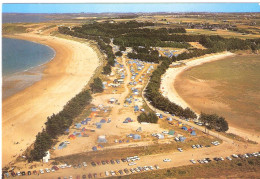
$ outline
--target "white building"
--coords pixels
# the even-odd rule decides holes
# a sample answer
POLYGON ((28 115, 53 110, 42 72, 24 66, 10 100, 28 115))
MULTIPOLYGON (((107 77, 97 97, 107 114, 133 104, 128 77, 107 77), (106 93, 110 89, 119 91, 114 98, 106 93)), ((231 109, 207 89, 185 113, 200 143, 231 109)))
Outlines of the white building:
POLYGON ((48 163, 48 161, 50 158, 50 152, 48 151, 47 150, 46 155, 47 156, 43 157, 43 163, 48 163))

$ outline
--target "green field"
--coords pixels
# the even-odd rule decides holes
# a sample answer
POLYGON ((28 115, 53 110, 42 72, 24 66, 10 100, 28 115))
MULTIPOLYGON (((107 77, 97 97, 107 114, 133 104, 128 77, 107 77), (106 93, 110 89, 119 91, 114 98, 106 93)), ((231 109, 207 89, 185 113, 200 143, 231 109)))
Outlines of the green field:
POLYGON ((182 82, 186 80, 186 84, 183 82, 178 84, 177 90, 184 99, 193 107, 198 111, 209 112, 214 112, 224 116, 232 125, 245 129, 259 131, 260 129, 260 55, 238 55, 226 59, 204 64, 193 68, 183 73, 180 78, 182 82), (192 83, 192 86, 187 86, 187 80, 192 83))

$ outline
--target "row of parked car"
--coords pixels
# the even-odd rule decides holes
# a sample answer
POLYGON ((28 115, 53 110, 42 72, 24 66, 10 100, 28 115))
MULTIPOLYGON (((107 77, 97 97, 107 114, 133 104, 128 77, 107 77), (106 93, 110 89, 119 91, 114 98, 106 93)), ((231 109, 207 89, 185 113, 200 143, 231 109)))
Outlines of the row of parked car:
MULTIPOLYGON (((231 158, 245 158, 256 157, 260 156, 260 152, 254 152, 254 153, 238 154, 239 155, 235 154, 230 155, 232 156, 227 156, 226 159, 230 161, 233 159, 231 158)), ((204 163, 208 163, 212 161, 210 158, 203 158, 205 159, 197 160, 197 162, 194 159, 193 159, 189 161, 193 164, 195 164, 198 162, 199 163, 203 164, 204 163)), ((216 161, 218 162, 219 161, 224 161, 224 158, 222 157, 216 157, 212 159, 216 161)))
POLYGON ((103 165, 110 164, 117 164, 115 163, 120 164, 122 162, 131 162, 131 163, 137 160, 139 160, 141 159, 137 156, 132 156, 134 157, 129 157, 120 159, 110 160, 105 160, 94 162, 93 160, 91 163, 92 166, 94 167, 98 165, 102 165, 101 164, 103 165))
POLYGON ((159 166, 157 165, 153 165, 155 166, 147 166, 141 167, 139 166, 135 168, 128 169, 126 168, 122 170, 114 171, 106 171, 105 174, 107 176, 111 176, 122 175, 126 174, 126 175, 130 174, 135 173, 146 171, 157 169, 159 169, 159 166))

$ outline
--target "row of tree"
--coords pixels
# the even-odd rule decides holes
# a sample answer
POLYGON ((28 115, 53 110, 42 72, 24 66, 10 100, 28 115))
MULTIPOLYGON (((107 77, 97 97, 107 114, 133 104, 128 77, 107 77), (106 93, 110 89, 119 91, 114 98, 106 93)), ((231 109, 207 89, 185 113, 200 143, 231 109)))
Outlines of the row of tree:
POLYGON ((215 129, 217 131, 221 132, 225 132, 229 129, 228 124, 228 123, 225 119, 224 117, 219 116, 216 114, 209 114, 201 113, 199 120, 204 123, 205 126, 209 129, 215 129))
POLYGON ((67 103, 64 107, 62 111, 47 118, 47 122, 45 123, 46 127, 46 129, 41 132, 39 132, 34 143, 34 147, 33 148, 30 152, 30 156, 27 156, 29 161, 38 160, 43 159, 41 158, 45 156, 45 152, 50 148, 53 143, 53 139, 56 139, 59 135, 64 134, 65 130, 70 127, 72 123, 74 118, 80 114, 82 112, 86 105, 90 104, 92 98, 90 93, 89 90, 84 90, 78 94, 67 103))

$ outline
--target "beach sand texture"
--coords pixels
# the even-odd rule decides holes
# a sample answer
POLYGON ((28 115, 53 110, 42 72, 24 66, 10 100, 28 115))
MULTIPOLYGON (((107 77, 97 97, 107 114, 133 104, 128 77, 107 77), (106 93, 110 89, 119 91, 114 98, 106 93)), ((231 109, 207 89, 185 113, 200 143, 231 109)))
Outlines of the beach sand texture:
POLYGON ((51 47, 55 50, 56 54, 55 58, 46 65, 42 80, 6 99, 2 103, 2 162, 3 166, 7 165, 26 149, 35 139, 36 134, 41 131, 47 119, 47 117, 62 110, 63 106, 72 98, 83 89, 94 73, 99 64, 99 60, 95 51, 86 44, 74 41, 51 36, 44 36, 33 34, 18 34, 11 37, 15 38, 37 42, 51 47))

